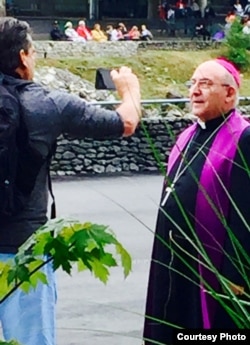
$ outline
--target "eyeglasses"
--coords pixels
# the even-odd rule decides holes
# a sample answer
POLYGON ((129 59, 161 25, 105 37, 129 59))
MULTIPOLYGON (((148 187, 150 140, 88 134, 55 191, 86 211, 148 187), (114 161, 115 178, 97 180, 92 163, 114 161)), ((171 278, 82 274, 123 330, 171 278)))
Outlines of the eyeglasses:
POLYGON ((227 87, 231 86, 229 84, 221 83, 214 83, 212 80, 208 79, 202 79, 198 80, 192 79, 187 82, 186 83, 187 88, 189 88, 189 89, 197 85, 198 89, 203 90, 209 89, 210 87, 214 85, 218 85, 226 87, 227 87))

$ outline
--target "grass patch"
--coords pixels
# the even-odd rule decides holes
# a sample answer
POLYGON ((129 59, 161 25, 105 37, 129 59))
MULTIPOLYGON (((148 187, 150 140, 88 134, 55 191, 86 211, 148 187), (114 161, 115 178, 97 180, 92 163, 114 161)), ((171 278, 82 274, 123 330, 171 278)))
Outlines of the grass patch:
MULTIPOLYGON (((200 63, 208 59, 215 57, 216 50, 196 51, 187 51, 183 52, 175 51, 155 51, 149 50, 139 52, 137 55, 129 58, 113 57, 94 57, 90 55, 80 59, 71 58, 55 60, 56 59, 38 59, 38 66, 51 66, 66 69, 79 76, 89 81, 94 83, 95 77, 95 72, 98 67, 115 68, 124 65, 130 66, 138 76, 141 82, 142 94, 142 99, 161 98, 165 98, 168 87, 174 85, 180 90, 184 97, 188 95, 184 83, 191 77, 194 70, 200 63)), ((250 71, 246 71, 242 77, 242 86, 240 96, 250 96, 250 71)))

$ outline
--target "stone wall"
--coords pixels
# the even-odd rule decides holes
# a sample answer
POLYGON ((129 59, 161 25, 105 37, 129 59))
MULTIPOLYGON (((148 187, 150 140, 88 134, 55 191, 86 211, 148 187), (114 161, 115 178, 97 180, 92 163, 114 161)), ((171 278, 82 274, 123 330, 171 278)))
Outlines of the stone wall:
POLYGON ((206 49, 210 47, 211 49, 211 43, 198 40, 189 41, 185 40, 172 39, 170 40, 159 41, 141 42, 124 41, 114 42, 104 42, 100 43, 96 42, 90 42, 84 43, 64 41, 57 42, 53 41, 36 41, 34 42, 38 57, 60 58, 67 57, 79 57, 88 55, 95 56, 117 56, 128 57, 137 54, 139 49, 178 50, 185 51, 206 49))
POLYGON ((108 140, 98 141, 90 139, 80 140, 70 140, 64 137, 59 140, 56 154, 51 166, 52 176, 63 176, 122 173, 143 173, 156 172, 160 171, 158 159, 165 166, 166 159, 176 137, 182 129, 192 122, 191 118, 161 118, 157 117, 150 119, 144 119, 132 137, 113 140, 108 140))
POLYGON ((65 41, 61 41, 57 42, 53 41, 35 41, 35 46, 38 56, 43 58, 45 53, 47 57, 52 58, 75 57, 79 58, 82 56, 90 55, 93 56, 122 56, 127 57, 137 54, 138 42, 133 42, 129 41, 123 42, 90 42, 84 43, 65 41))

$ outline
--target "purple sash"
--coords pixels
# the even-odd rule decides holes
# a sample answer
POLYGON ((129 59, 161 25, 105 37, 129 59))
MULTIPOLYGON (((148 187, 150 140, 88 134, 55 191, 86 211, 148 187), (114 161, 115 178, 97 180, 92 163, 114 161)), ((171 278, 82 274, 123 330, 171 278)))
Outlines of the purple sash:
MULTIPOLYGON (((226 192, 230 187, 230 178, 233 160, 235 156, 239 139, 244 129, 250 125, 236 110, 228 118, 218 131, 208 154, 201 173, 196 201, 195 214, 195 227, 196 233, 202 244, 206 244, 205 248, 207 255, 216 269, 220 271, 223 257, 223 247, 226 235, 226 229, 222 219, 227 220, 229 212, 230 201, 226 192)), ((200 293, 203 321, 203 327, 207 329, 211 328, 215 314, 216 304, 216 300, 204 291, 203 284, 201 283, 200 293)), ((172 168, 178 157, 185 147, 197 128, 197 123, 188 128, 181 134, 169 156, 168 169, 168 173, 172 168)), ((199 264, 199 272, 204 281, 208 283, 215 291, 219 289, 219 282, 214 273, 204 267, 203 265, 199 264)))

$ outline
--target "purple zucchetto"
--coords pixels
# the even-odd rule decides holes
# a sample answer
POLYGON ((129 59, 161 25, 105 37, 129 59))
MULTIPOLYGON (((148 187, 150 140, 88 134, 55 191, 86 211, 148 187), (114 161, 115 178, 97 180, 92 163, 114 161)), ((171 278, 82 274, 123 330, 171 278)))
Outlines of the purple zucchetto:
POLYGON ((218 58, 214 60, 216 62, 226 69, 233 77, 235 81, 238 86, 239 87, 240 87, 241 83, 240 73, 239 72, 234 65, 230 61, 225 59, 226 58, 218 58))

